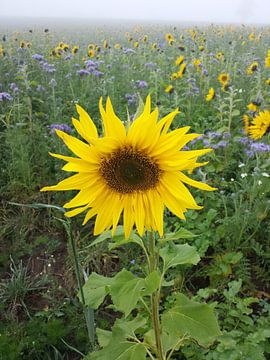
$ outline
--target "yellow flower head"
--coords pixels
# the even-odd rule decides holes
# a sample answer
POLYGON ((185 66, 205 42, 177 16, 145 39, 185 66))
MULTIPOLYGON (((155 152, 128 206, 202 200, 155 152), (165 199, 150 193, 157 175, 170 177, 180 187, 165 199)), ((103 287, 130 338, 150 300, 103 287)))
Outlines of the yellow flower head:
POLYGON ((122 49, 122 47, 120 43, 116 43, 114 46, 115 49, 122 49))
POLYGON ((208 94, 206 96, 206 101, 208 101, 208 102, 214 99, 215 95, 215 91, 213 87, 211 89, 210 87, 208 94))
POLYGON ((184 60, 184 56, 182 55, 178 57, 175 62, 175 65, 178 66, 182 64, 184 60))
POLYGON ((222 52, 218 52, 215 56, 217 60, 223 60, 224 58, 224 54, 222 52))
POLYGON ((72 49, 72 54, 76 54, 78 52, 79 48, 78 46, 74 46, 72 49))
POLYGON ((265 59, 265 67, 270 67, 270 56, 267 56, 265 59))
POLYGON ((230 79, 229 74, 227 73, 221 73, 218 78, 219 81, 223 86, 228 84, 228 83, 230 79))
POLYGON ((172 72, 171 79, 172 80, 176 80, 178 77, 178 73, 174 72, 173 74, 172 72))
POLYGON ((146 35, 144 35, 143 39, 142 37, 142 42, 145 43, 147 43, 148 39, 148 36, 146 35))
POLYGON ((165 92, 170 94, 174 92, 174 87, 172 85, 168 85, 165 90, 165 92))
POLYGON ((182 78, 182 77, 186 70, 186 65, 187 67, 186 63, 182 63, 180 66, 180 68, 178 72, 178 77, 181 78, 182 78))
POLYGON ((247 105, 248 110, 252 111, 253 112, 257 112, 259 108, 259 106, 257 102, 252 102, 247 105))
POLYGON ((202 45, 200 45, 199 48, 200 51, 204 51, 205 47, 202 45))
POLYGON ((265 81, 266 85, 270 85, 270 78, 269 78, 265 81))
POLYGON ((88 50, 88 55, 91 59, 92 58, 95 56, 95 51, 93 49, 89 49, 91 50, 88 50))
POLYGON ((254 62, 248 67, 247 72, 247 74, 250 75, 254 73, 254 72, 258 70, 259 64, 258 62, 254 62))
POLYGON ((137 41, 135 42, 134 42, 133 46, 136 48, 140 47, 139 46, 139 42, 137 41))
POLYGON ((171 33, 167 33, 165 36, 165 37, 168 43, 169 42, 174 40, 174 39, 173 35, 171 33))
POLYGON ((270 112, 267 110, 266 110, 259 112, 259 113, 255 118, 254 117, 248 131, 250 136, 254 139, 257 140, 261 138, 266 132, 270 130, 270 112))
POLYGON ((103 137, 99 137, 96 126, 88 114, 81 107, 77 105, 79 120, 73 118, 73 125, 85 141, 82 141, 59 130, 55 130, 57 134, 76 157, 67 156, 56 154, 50 154, 67 162, 64 166, 63 170, 77 173, 52 186, 45 187, 40 191, 54 191, 77 190, 77 195, 63 206, 68 210, 64 215, 71 217, 86 211, 86 215, 82 224, 85 224, 95 216, 94 236, 112 228, 113 234, 119 222, 123 213, 123 224, 126 238, 128 239, 134 225, 141 237, 146 229, 158 231, 159 235, 163 236, 163 217, 165 206, 181 219, 185 218, 184 213, 189 209, 201 209, 185 184, 204 190, 210 191, 214 189, 205 183, 193 180, 184 173, 205 164, 197 162, 199 156, 208 153, 211 149, 184 151, 183 147, 190 141, 197 138, 200 134, 187 134, 190 127, 183 127, 169 132, 169 128, 175 116, 179 113, 178 109, 158 121, 158 109, 151 110, 149 95, 142 113, 131 125, 128 131, 114 112, 111 102, 108 97, 105 110, 100 99, 100 110, 104 131, 103 137))

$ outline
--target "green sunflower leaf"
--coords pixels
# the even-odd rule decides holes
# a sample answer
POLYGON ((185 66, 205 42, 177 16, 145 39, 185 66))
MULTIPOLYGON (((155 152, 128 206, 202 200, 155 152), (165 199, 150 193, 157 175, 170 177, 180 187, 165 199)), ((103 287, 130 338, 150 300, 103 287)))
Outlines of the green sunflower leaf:
MULTIPOLYGON (((111 278, 105 277, 94 272, 90 275, 90 276, 86 282, 83 287, 83 289, 85 300, 86 305, 94 309, 97 309, 101 304, 104 300, 104 299, 109 293, 109 287, 111 284, 113 280, 113 278, 111 278)), ((81 297, 80 292, 78 295, 80 299, 82 301, 81 297)))
POLYGON ((168 334, 175 334, 179 336, 179 339, 184 336, 188 336, 194 340, 200 345, 206 347, 210 346, 214 341, 216 337, 221 335, 217 321, 212 308, 207 305, 192 301, 182 294, 178 294, 176 299, 175 306, 163 314, 161 319, 162 325, 162 331, 168 334))
POLYGON ((200 260, 200 258, 195 247, 191 246, 187 244, 180 245, 176 245, 171 243, 170 244, 160 250, 160 255, 163 260, 165 269, 168 269, 177 265, 190 264, 196 265, 200 260))

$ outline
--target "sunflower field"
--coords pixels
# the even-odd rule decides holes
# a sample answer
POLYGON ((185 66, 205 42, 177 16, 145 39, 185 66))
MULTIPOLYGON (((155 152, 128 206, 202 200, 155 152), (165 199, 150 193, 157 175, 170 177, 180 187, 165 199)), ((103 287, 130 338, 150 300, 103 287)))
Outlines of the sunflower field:
POLYGON ((189 360, 270 360, 270 57, 270 28, 241 26, 196 26, 119 24, 72 26, 62 23, 54 27, 0 25, 0 150, 1 157, 0 200, 0 360, 73 360, 86 359, 117 360, 170 359, 189 360), (159 309, 158 318, 150 313, 159 309))

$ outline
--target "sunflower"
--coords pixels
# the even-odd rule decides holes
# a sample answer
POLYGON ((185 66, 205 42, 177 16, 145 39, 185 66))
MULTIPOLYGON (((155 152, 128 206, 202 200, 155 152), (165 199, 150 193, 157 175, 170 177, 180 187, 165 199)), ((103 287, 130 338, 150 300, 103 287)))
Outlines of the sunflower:
POLYGON ((186 63, 182 63, 180 66, 180 68, 178 72, 178 78, 182 78, 182 77, 184 74, 186 70, 186 65, 187 67, 186 63))
POLYGON ((213 87, 211 89, 210 87, 208 94, 206 96, 206 101, 208 101, 208 102, 212 100, 213 98, 214 100, 215 95, 215 91, 213 87))
POLYGON ((224 54, 222 52, 218 52, 215 56, 218 61, 219 59, 219 61, 224 59, 224 54))
POLYGON ((261 138, 264 134, 270 130, 270 112, 267 110, 266 110, 259 112, 259 114, 255 117, 254 117, 248 131, 250 136, 254 139, 257 140, 261 138))
POLYGON ((175 64, 177 66, 182 64, 184 60, 184 56, 182 55, 180 56, 176 59, 175 64))
POLYGON ((172 94, 174 91, 174 87, 172 85, 168 85, 165 90, 166 93, 172 94))
POLYGON ((171 33, 167 33, 165 36, 165 37, 168 43, 169 42, 174 40, 174 39, 173 35, 171 33))
POLYGON ((252 75, 254 72, 258 70, 259 64, 258 62, 254 62, 248 67, 247 72, 248 75, 252 75))
POLYGON ((79 47, 78 46, 74 46, 72 49, 72 54, 74 55, 79 51, 79 47))
POLYGON ((89 49, 91 50, 88 50, 88 55, 91 59, 92 58, 95 56, 95 51, 93 49, 89 49))
POLYGON ((198 134, 187 134, 190 127, 184 127, 172 131, 168 131, 175 116, 179 113, 178 109, 158 121, 158 108, 151 112, 150 96, 148 96, 142 113, 131 125, 128 131, 115 113, 109 97, 104 110, 101 97, 99 106, 104 129, 104 136, 99 138, 96 126, 88 114, 81 107, 77 105, 79 120, 73 118, 73 125, 86 142, 77 139, 60 130, 56 130, 57 134, 77 157, 73 157, 50 153, 55 157, 68 161, 63 170, 77 173, 59 182, 57 185, 45 187, 40 191, 48 191, 79 190, 78 194, 63 207, 70 210, 65 213, 68 218, 87 211, 83 224, 87 223, 92 217, 96 216, 94 230, 95 236, 112 227, 113 234, 123 212, 124 236, 128 239, 134 224, 142 237, 145 229, 158 231, 159 235, 163 237, 163 214, 165 206, 178 217, 184 219, 184 213, 189 209, 202 209, 197 204, 185 184, 204 190, 210 191, 215 189, 204 183, 191 179, 184 172, 206 164, 197 162, 198 157, 212 150, 207 149, 188 151, 182 151, 183 147, 190 141, 198 137, 198 134))
POLYGON ((248 110, 252 111, 253 112, 257 112, 259 108, 259 106, 258 102, 252 102, 247 105, 248 110))
MULTIPOLYGON (((265 81, 266 85, 270 85, 270 78, 269 78, 265 81)), ((1 52, 1 48, 0 50, 1 52)))
POLYGON ((228 83, 230 79, 229 74, 227 73, 221 73, 218 78, 219 81, 223 86, 228 84, 228 83))

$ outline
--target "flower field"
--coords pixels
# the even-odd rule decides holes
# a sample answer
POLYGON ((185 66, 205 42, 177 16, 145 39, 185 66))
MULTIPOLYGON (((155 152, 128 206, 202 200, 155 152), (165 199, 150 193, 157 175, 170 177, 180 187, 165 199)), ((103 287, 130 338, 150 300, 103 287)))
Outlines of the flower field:
POLYGON ((63 27, 59 23, 57 27, 0 27, 0 140, 1 166, 0 189, 0 359, 7 360, 147 359, 238 360, 244 359, 259 360, 270 359, 270 216, 270 27, 224 26, 217 25, 184 27, 169 25, 120 25, 63 27), (156 311, 158 306, 160 320, 147 314, 156 311), (184 327, 179 325, 183 316, 190 318, 184 327), (119 283, 124 280, 133 284, 124 289, 119 283), (178 309, 191 307, 191 316, 178 309), (190 320, 201 322, 196 331, 190 320), (189 256, 183 260, 185 250, 189 256))

